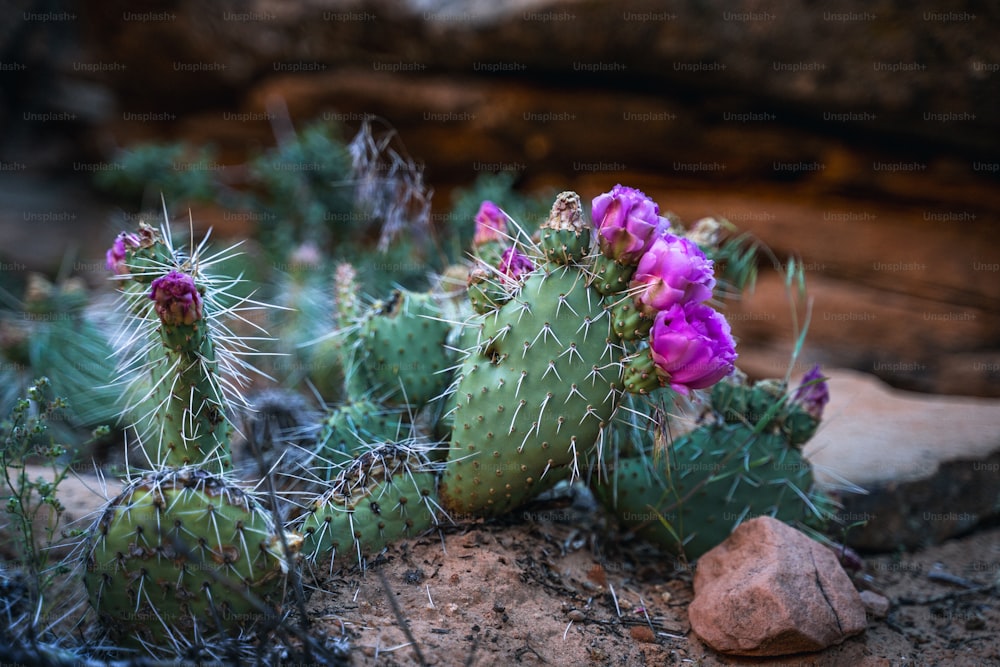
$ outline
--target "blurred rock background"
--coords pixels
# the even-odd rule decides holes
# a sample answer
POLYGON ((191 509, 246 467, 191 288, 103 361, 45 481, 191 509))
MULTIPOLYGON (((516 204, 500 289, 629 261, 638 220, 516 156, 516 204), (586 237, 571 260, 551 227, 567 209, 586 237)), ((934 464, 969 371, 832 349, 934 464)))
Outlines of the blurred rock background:
MULTIPOLYGON (((116 201, 93 188, 94 173, 115 169, 114 151, 143 141, 183 141, 216 147, 221 171, 274 144, 286 124, 330 119, 355 130, 366 116, 378 117, 397 130, 410 156, 425 164, 436 216, 451 210, 451 192, 485 173, 511 173, 520 191, 575 189, 587 200, 619 182, 639 188, 690 223, 706 215, 722 216, 760 237, 782 260, 795 253, 805 264, 814 309, 801 370, 813 361, 873 373, 899 387, 937 393, 1000 396, 1000 85, 999 8, 976 3, 843 2, 831 10, 812 2, 604 2, 577 0, 225 1, 14 2, 7 2, 0 37, 0 284, 14 290, 32 269, 54 275, 62 264, 94 286, 104 281, 103 252, 118 229, 111 216, 138 211, 143 202, 116 201)), ((758 375, 783 375, 794 336, 783 284, 765 263, 757 290, 730 314, 746 370, 758 375)), ((254 235, 255 220, 201 207, 194 221, 227 236, 254 235)))

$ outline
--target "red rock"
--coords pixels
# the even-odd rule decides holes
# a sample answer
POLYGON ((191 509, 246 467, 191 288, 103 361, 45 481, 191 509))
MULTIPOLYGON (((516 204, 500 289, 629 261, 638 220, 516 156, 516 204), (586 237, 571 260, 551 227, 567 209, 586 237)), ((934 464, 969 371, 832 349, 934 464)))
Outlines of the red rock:
POLYGON ((862 632, 866 627, 865 608, 859 594, 831 551, 788 525, 769 517, 758 517, 741 524, 726 541, 699 559, 694 576, 695 597, 688 609, 691 627, 700 638, 717 651, 731 654, 753 656, 773 656, 821 650, 862 632))

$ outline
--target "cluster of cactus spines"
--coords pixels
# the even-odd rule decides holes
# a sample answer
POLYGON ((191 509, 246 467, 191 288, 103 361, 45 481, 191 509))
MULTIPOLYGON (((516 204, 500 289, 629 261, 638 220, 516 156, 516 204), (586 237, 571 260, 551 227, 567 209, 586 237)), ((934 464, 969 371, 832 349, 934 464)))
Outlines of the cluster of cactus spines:
POLYGON ((133 397, 125 413, 134 419, 140 444, 152 470, 134 477, 123 493, 111 501, 88 533, 85 552, 86 582, 90 600, 104 626, 122 638, 135 637, 148 649, 169 641, 176 646, 210 634, 245 636, 267 612, 281 606, 288 562, 302 541, 275 524, 272 513, 249 491, 230 478, 233 397, 246 402, 239 390, 250 367, 240 356, 252 352, 249 338, 235 336, 224 320, 235 317, 250 325, 240 312, 264 306, 248 299, 239 300, 226 291, 238 281, 211 277, 209 267, 230 255, 229 250, 205 258, 205 242, 186 255, 172 246, 170 236, 141 223, 137 234, 122 233, 108 253, 108 267, 122 283, 121 294, 129 319, 120 340, 133 397))
POLYGON ((438 502, 438 478, 441 465, 431 462, 426 455, 428 444, 413 440, 401 440, 371 446, 348 463, 343 465, 326 492, 309 504, 304 514, 295 524, 303 540, 301 552, 319 568, 327 566, 332 570, 343 562, 343 558, 354 559, 362 568, 369 557, 389 544, 405 538, 417 536, 440 523, 445 516, 438 502))
POLYGON ((331 408, 323 419, 317 439, 316 460, 313 467, 322 479, 329 481, 338 475, 342 464, 355 458, 374 444, 400 441, 409 438, 411 427, 407 419, 408 415, 402 409, 381 404, 369 399, 361 399, 340 404, 331 408))
POLYGON ((279 536, 270 514, 248 493, 219 475, 193 466, 151 472, 133 481, 120 495, 111 501, 91 531, 84 578, 91 603, 116 638, 154 647, 183 638, 248 632, 262 619, 280 612, 285 587, 286 547, 294 551, 301 539, 293 535, 279 536))
POLYGON ((665 455, 656 456, 656 444, 639 429, 628 430, 633 448, 618 459, 611 474, 613 483, 593 486, 596 495, 619 516, 622 524, 668 552, 694 560, 724 540, 741 521, 764 514, 791 523, 820 529, 833 515, 833 503, 816 485, 811 466, 802 453, 802 445, 812 436, 818 426, 828 394, 822 377, 815 368, 791 396, 782 381, 764 379, 752 385, 738 374, 713 386, 709 410, 695 429, 673 440, 665 455))

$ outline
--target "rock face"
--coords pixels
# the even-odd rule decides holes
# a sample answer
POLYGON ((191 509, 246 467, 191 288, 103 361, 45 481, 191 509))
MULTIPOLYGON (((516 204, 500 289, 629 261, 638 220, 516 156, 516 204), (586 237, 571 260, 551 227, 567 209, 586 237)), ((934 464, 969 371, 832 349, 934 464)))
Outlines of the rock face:
MULTIPOLYGON (((52 270, 66 254, 71 232, 104 216, 84 206, 78 192, 32 197, 49 173, 75 172, 79 184, 96 168, 112 167, 112 148, 144 141, 181 141, 217 147, 223 165, 240 164, 291 126, 325 119, 356 128, 362 119, 376 116, 397 130, 410 156, 425 163, 437 215, 449 211, 449 191, 487 173, 512 172, 521 189, 575 189, 587 200, 619 182, 641 188, 687 221, 714 214, 758 235, 782 259, 793 253, 803 258, 816 303, 807 344, 828 364, 874 373, 895 385, 919 391, 1000 396, 1000 251, 993 238, 1000 219, 1000 130, 999 41, 992 38, 997 8, 944 12, 936 0, 917 0, 903 10, 887 2, 844 2, 833 11, 804 0, 782 3, 677 2, 666 8, 655 0, 629 3, 539 0, 499 3, 480 0, 325 0, 189 3, 166 1, 142 12, 124 0, 110 0, 58 21, 22 20, 0 31, 0 44, 25 44, 3 74, 13 93, 0 100, 0 118, 11 122, 0 163, 1 263, 52 270), (54 218, 45 245, 32 240, 33 217, 54 218)), ((734 314, 733 327, 744 351, 771 346, 787 351, 793 338, 782 283, 773 274, 763 276, 756 297, 734 314)), ((84 245, 93 264, 101 264, 100 247, 84 245)), ((106 235, 80 231, 83 244, 106 235)), ((229 232, 252 236, 250 223, 229 232)))
POLYGON ((867 523, 851 527, 842 540, 855 548, 868 551, 889 551, 900 547, 915 548, 945 541, 997 516, 1000 493, 1000 399, 930 396, 892 389, 870 375, 841 370, 830 372, 830 402, 826 407, 823 425, 807 446, 806 455, 815 466, 818 481, 837 486, 843 479, 863 488, 867 494, 843 493, 840 498, 844 506, 841 517, 845 525, 867 523))
POLYGON ((741 122, 762 124, 834 116, 829 122, 926 141, 947 142, 993 156, 999 144, 998 118, 986 112, 997 105, 998 94, 990 79, 1000 52, 991 32, 995 11, 945 12, 932 0, 911 3, 904 12, 884 3, 842 2, 834 12, 807 2, 734 4, 725 0, 673 3, 667 9, 658 0, 638 0, 623 8, 619 3, 572 0, 521 0, 504 4, 480 0, 311 0, 294 3, 260 0, 251 9, 230 0, 206 4, 167 2, 146 18, 125 0, 114 0, 85 15, 89 38, 107 55, 147 65, 114 72, 122 90, 157 104, 178 103, 177 90, 188 90, 184 104, 219 101, 268 75, 328 72, 346 64, 377 72, 395 72, 410 80, 435 71, 451 76, 525 77, 549 83, 587 87, 614 82, 628 86, 673 89, 685 94, 716 90, 714 116, 729 112, 757 113, 741 122), (149 43, 171 43, 168 57, 150 57, 149 43), (219 65, 199 68, 175 66, 176 62, 219 65), (749 109, 735 101, 741 97, 758 103, 749 109), (981 117, 964 119, 979 109, 981 117))
POLYGON ((831 550, 783 523, 769 517, 758 517, 740 525, 727 540, 698 560, 694 578, 695 597, 688 610, 691 627, 699 637, 717 651, 729 654, 751 656, 774 656, 822 650, 866 629, 865 607, 858 593, 831 550))

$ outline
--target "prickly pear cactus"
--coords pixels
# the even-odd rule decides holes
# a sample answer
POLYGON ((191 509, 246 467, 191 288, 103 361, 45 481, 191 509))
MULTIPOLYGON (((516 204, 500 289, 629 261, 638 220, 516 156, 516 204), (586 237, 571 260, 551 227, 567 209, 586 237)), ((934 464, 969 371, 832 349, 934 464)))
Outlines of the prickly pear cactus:
POLYGON ((811 466, 800 449, 817 428, 827 396, 822 377, 814 369, 793 396, 788 396, 783 382, 766 379, 751 386, 737 377, 716 384, 712 393, 712 407, 700 426, 675 440, 657 457, 653 441, 636 430, 629 431, 638 447, 617 460, 612 475, 612 484, 594 485, 595 494, 620 517, 621 523, 670 553, 695 559, 726 539, 734 528, 746 519, 766 515, 794 524, 821 528, 832 516, 832 501, 817 488, 811 466))
POLYGON ((319 566, 327 565, 331 568, 352 562, 363 565, 368 558, 392 542, 416 536, 437 524, 441 515, 437 499, 438 467, 428 460, 420 443, 402 441, 373 446, 353 460, 343 465, 327 492, 312 502, 304 515, 296 524, 296 529, 303 537, 302 554, 319 566))
POLYGON ((466 353, 453 388, 452 431, 448 463, 441 480, 442 505, 452 513, 494 515, 510 510, 567 477, 579 477, 581 462, 601 458, 607 429, 625 392, 644 393, 668 384, 678 391, 708 387, 730 371, 735 355, 727 324, 702 301, 711 296, 712 264, 692 243, 669 234, 669 221, 659 215, 659 207, 639 191, 619 186, 592 202, 593 225, 586 219, 578 194, 567 191, 558 196, 547 221, 539 228, 537 245, 520 232, 513 237, 497 222, 476 232, 477 245, 490 251, 470 274, 469 297, 477 314, 464 324, 478 332, 478 340, 466 353), (494 265, 496 243, 512 241, 494 265))
POLYGON ((282 538, 270 515, 251 494, 220 476, 192 466, 150 473, 134 481, 108 505, 88 536, 85 582, 91 604, 119 642, 128 640, 153 647, 174 642, 178 637, 193 638, 218 634, 233 635, 249 632, 260 621, 279 612, 283 598, 287 560, 302 541, 290 533, 282 538))
POLYGON ((85 556, 87 590, 102 624, 122 641, 134 639, 151 651, 164 643, 189 644, 213 634, 244 635, 282 604, 287 564, 301 543, 297 535, 285 535, 250 492, 222 476, 231 466, 229 417, 233 399, 244 400, 238 390, 251 366, 238 357, 253 352, 247 341, 232 334, 224 318, 262 305, 232 297, 225 289, 235 283, 206 273, 215 260, 202 256, 204 243, 187 255, 173 247, 169 236, 141 223, 138 234, 122 233, 108 253, 108 266, 121 281, 122 302, 128 316, 120 344, 132 399, 125 413, 134 419, 140 446, 153 470, 138 477, 104 511, 88 532, 85 556))

